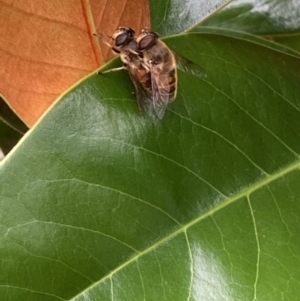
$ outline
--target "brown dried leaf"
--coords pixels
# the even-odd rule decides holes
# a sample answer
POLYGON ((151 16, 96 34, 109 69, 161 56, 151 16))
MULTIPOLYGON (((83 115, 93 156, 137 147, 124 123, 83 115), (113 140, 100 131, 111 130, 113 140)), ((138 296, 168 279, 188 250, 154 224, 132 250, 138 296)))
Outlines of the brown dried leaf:
POLYGON ((98 68, 105 61, 112 57, 110 49, 92 35, 95 31, 111 35, 119 25, 132 27, 138 31, 144 26, 149 24, 149 8, 146 1, 124 0, 107 1, 103 0, 67 0, 63 1, 57 0, 48 1, 44 0, 39 1, 31 0, 2 0, 0 4, 0 66, 0 92, 5 98, 13 109, 27 125, 32 126, 41 115, 53 102, 60 94, 81 78, 98 68))

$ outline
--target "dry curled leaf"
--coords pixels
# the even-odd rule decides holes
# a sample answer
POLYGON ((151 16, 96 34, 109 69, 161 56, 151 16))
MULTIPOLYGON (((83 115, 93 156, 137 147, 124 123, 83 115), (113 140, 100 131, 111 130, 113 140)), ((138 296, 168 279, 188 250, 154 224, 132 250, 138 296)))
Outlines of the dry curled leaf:
POLYGON ((149 9, 146 1, 122 0, 124 1, 66 0, 62 2, 58 0, 47 1, 21 0, 12 1, 2 0, 0 4, 0 63, 2 67, 0 71, 0 92, 13 109, 27 125, 32 126, 41 115, 53 102, 59 95, 77 81, 100 66, 111 57, 110 49, 99 42, 92 34, 96 31, 110 35, 120 25, 130 26, 138 31, 142 27, 149 24, 149 9))

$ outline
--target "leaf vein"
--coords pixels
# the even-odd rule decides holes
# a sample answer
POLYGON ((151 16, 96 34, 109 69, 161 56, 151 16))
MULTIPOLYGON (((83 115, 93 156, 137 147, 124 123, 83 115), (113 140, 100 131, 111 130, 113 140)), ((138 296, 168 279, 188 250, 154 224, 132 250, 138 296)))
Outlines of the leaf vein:
POLYGON ((200 127, 209 132, 210 132, 215 135, 222 139, 237 150, 240 153, 253 165, 263 173, 261 174, 267 175, 269 174, 258 165, 244 152, 236 145, 222 135, 215 131, 207 127, 196 122, 191 119, 184 116, 170 109, 167 109, 170 111, 181 118, 186 120, 194 124, 195 125, 200 127))
POLYGON ((287 149, 292 153, 298 158, 299 158, 299 154, 297 153, 292 149, 285 143, 274 133, 266 126, 265 125, 250 114, 240 105, 231 97, 218 88, 208 81, 207 81, 204 79, 203 79, 206 83, 212 87, 217 91, 222 94, 227 98, 231 100, 235 105, 251 119, 266 131, 271 135, 278 141, 287 149))
POLYGON ((258 232, 256 224, 256 222, 253 209, 251 203, 249 195, 248 194, 247 199, 251 214, 253 223, 255 236, 257 247, 257 257, 256 268, 256 272, 254 286, 254 294, 253 301, 257 300, 257 286, 259 275, 260 254, 260 245, 258 236, 258 232))
POLYGON ((207 185, 219 194, 224 197, 228 197, 225 195, 219 190, 202 177, 190 169, 186 166, 174 160, 163 155, 150 150, 145 148, 128 143, 124 141, 115 139, 108 137, 97 137, 101 139, 110 140, 119 143, 132 147, 136 149, 140 149, 140 150, 144 151, 168 161, 184 169, 194 176, 207 185))

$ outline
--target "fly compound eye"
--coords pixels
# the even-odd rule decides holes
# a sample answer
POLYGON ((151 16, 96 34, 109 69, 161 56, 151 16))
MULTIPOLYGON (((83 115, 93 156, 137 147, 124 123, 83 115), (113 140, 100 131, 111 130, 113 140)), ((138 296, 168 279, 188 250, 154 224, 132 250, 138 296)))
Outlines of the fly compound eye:
POLYGON ((143 51, 144 50, 148 49, 149 48, 153 45, 154 45, 155 41, 155 38, 154 37, 150 35, 147 35, 145 36, 140 40, 138 44, 139 50, 143 51))
POLYGON ((144 32, 142 29, 142 35, 144 35, 144 37, 143 37, 139 40, 138 45, 140 51, 146 50, 153 46, 156 42, 159 36, 154 32, 149 32, 144 30, 144 32))
POLYGON ((123 45, 130 41, 132 38, 131 34, 127 31, 124 32, 118 35, 115 39, 115 43, 116 47, 122 46, 123 45))

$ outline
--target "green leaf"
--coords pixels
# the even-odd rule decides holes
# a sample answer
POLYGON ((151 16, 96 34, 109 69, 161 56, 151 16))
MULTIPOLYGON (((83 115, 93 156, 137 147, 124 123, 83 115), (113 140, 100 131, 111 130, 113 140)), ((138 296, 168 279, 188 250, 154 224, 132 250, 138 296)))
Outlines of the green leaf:
POLYGON ((298 0, 290 0, 286 1, 278 0, 238 0, 232 2, 222 10, 201 23, 201 26, 215 27, 240 31, 244 31, 250 33, 264 35, 273 35, 299 32, 300 28, 300 8, 298 0))
POLYGON ((156 32, 162 36, 172 35, 173 34, 180 33, 189 29, 197 24, 217 9, 231 2, 233 0, 221 0, 199 1, 188 1, 174 0, 164 1, 150 0, 149 2, 151 14, 151 29, 156 32))
POLYGON ((293 49, 299 53, 300 56, 300 34, 296 35, 292 35, 288 36, 289 35, 284 36, 280 36, 274 37, 274 41, 283 45, 290 48, 291 49, 293 49))
POLYGON ((171 48, 198 64, 205 70, 207 77, 202 79, 179 72, 178 98, 169 107, 163 120, 154 119, 139 113, 128 74, 121 72, 90 76, 66 93, 0 164, 0 241, 0 300, 29 301, 88 300, 218 300, 297 300, 300 293, 300 240, 299 236, 300 208, 299 168, 300 88, 300 59, 263 43, 249 35, 235 36, 233 32, 208 32, 184 34, 164 40, 171 48))

